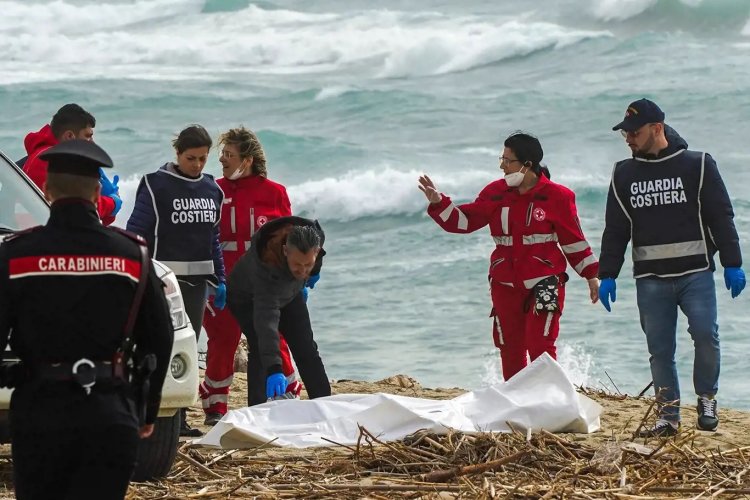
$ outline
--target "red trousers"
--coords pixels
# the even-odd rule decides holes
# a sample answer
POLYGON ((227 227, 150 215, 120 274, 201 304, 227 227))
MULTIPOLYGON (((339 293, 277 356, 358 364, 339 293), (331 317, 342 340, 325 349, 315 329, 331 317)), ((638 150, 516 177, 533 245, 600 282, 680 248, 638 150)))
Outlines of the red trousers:
MULTIPOLYGON (((228 397, 234 374, 234 358, 241 336, 241 329, 228 308, 221 310, 216 309, 213 305, 213 297, 211 297, 204 315, 203 325, 207 333, 208 341, 206 367, 204 381, 198 386, 204 413, 215 412, 224 415, 227 411, 228 397)), ((297 397, 301 393, 302 387, 293 364, 290 352, 285 339, 281 335, 280 342, 280 353, 282 361, 282 371, 286 377, 288 383, 286 395, 290 397, 297 397)))
POLYGON ((493 337, 495 346, 500 348, 503 376, 506 381, 524 368, 528 364, 527 355, 532 361, 546 351, 552 358, 556 360, 556 348, 555 343, 559 333, 559 321, 563 308, 565 292, 564 284, 560 284, 558 290, 559 311, 554 313, 542 312, 538 314, 534 312, 534 299, 532 290, 492 283, 491 290, 493 309, 493 337))

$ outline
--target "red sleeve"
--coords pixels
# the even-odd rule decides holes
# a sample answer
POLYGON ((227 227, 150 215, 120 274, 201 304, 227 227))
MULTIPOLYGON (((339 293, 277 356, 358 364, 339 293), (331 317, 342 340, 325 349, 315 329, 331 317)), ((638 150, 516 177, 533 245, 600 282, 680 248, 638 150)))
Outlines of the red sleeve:
POLYGON ((111 215, 111 214, 115 207, 115 204, 113 199, 107 196, 100 196, 98 202, 97 210, 102 223, 104 226, 108 226, 112 224, 115 220, 115 216, 111 215))
POLYGON ((24 165, 23 170, 26 174, 36 185, 41 190, 45 189, 43 187, 46 181, 47 176, 48 162, 38 158, 38 153, 32 157, 28 159, 24 165))
POLYGON ((453 203, 449 197, 441 194, 442 198, 440 202, 429 205, 427 211, 436 223, 442 227, 445 231, 453 233, 470 233, 479 229, 487 225, 493 210, 497 207, 497 203, 481 200, 457 206, 453 203))
POLYGON ((580 276, 589 279, 597 277, 599 268, 599 264, 592 250, 583 233, 577 213, 575 202, 575 195, 570 190, 560 191, 558 206, 558 217, 555 223, 555 230, 558 236, 559 243, 569 263, 580 276))

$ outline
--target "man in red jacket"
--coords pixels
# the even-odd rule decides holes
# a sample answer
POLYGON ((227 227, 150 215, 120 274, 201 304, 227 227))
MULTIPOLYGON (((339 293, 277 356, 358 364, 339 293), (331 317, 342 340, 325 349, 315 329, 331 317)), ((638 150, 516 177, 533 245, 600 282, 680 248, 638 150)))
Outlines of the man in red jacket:
MULTIPOLYGON (((58 143, 74 139, 93 141, 95 118, 80 106, 76 104, 66 104, 57 111, 50 123, 36 132, 31 132, 26 136, 24 143, 28 156, 23 166, 24 173, 43 191, 47 176, 48 162, 40 158, 40 154, 58 143)), ((109 225, 115 220, 115 216, 122 204, 118 194, 117 181, 111 182, 101 170, 100 177, 102 189, 97 208, 101 220, 104 225, 109 225)))

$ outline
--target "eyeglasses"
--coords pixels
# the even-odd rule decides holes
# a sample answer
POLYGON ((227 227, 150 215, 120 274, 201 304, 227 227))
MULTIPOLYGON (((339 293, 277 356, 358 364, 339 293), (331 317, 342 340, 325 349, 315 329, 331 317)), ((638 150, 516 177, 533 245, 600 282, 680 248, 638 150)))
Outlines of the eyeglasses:
POLYGON ((623 129, 620 129, 620 132, 624 138, 632 137, 633 138, 637 138, 640 133, 648 126, 653 125, 655 125, 651 123, 647 123, 638 129, 634 131, 627 131, 623 129))
POLYGON ((222 150, 219 156, 227 159, 230 160, 235 157, 238 156, 237 154, 227 150, 222 150))
POLYGON ((502 156, 500 156, 499 159, 500 164, 503 165, 508 165, 514 162, 521 162, 521 161, 517 159, 513 159, 502 156))

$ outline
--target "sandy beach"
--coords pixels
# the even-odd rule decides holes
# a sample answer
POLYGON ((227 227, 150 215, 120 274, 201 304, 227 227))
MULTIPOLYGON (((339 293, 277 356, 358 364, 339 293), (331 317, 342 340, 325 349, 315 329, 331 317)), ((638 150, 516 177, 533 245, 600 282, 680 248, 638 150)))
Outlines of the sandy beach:
MULTIPOLYGON (((716 433, 694 431, 695 407, 687 404, 683 409, 683 426, 680 435, 669 441, 632 439, 633 433, 642 421, 652 403, 651 397, 638 398, 580 389, 603 407, 600 431, 590 434, 535 435, 527 444, 525 436, 503 436, 477 439, 474 449, 487 449, 487 439, 496 439, 493 459, 502 458, 502 448, 510 455, 524 453, 523 448, 548 449, 553 445, 559 447, 559 460, 554 456, 536 465, 548 473, 550 483, 526 484, 529 464, 500 467, 469 478, 456 478, 440 486, 424 486, 422 474, 410 474, 406 463, 405 473, 382 472, 389 459, 381 457, 374 462, 364 460, 350 448, 342 447, 296 450, 269 447, 259 450, 217 450, 195 447, 184 439, 170 476, 161 481, 131 485, 127 499, 183 498, 296 498, 301 496, 320 498, 475 498, 480 496, 503 498, 693 498, 697 494, 695 484, 668 471, 686 466, 676 458, 690 456, 692 467, 703 467, 706 486, 728 480, 708 475, 708 465, 722 457, 735 457, 740 468, 744 462, 743 448, 750 448, 750 412, 720 408, 721 425, 716 433), (629 454, 636 458, 627 467, 634 482, 647 479, 639 469, 645 467, 666 473, 665 480, 651 481, 657 493, 645 488, 600 486, 617 482, 622 471, 613 463, 594 467, 602 451, 610 450, 613 442, 618 450, 623 446, 646 445, 629 454), (581 477, 579 486, 556 488, 562 474, 559 461, 565 466, 573 467, 581 477), (508 483, 517 485, 515 492, 500 495, 508 483)), ((379 381, 335 380, 331 386, 335 394, 380 392, 435 399, 448 399, 466 392, 460 388, 428 388, 406 375, 395 375, 379 381)), ((6 445, 0 451, 1 498, 13 498, 11 448, 6 445)), ((750 483, 746 484, 741 471, 735 473, 723 466, 733 485, 711 491, 718 496, 735 497, 750 493, 750 483)), ((369 453, 413 454, 437 454, 416 450, 407 441, 386 445, 375 444, 369 453)), ((245 404, 246 380, 244 373, 236 373, 229 406, 238 409, 245 404)), ((187 412, 191 425, 208 430, 203 424, 203 413, 198 403, 187 412)), ((472 464, 493 463, 485 457, 474 457, 472 464)), ((446 441, 434 445, 448 449, 446 441)), ((455 456, 445 463, 454 463, 455 456)))

